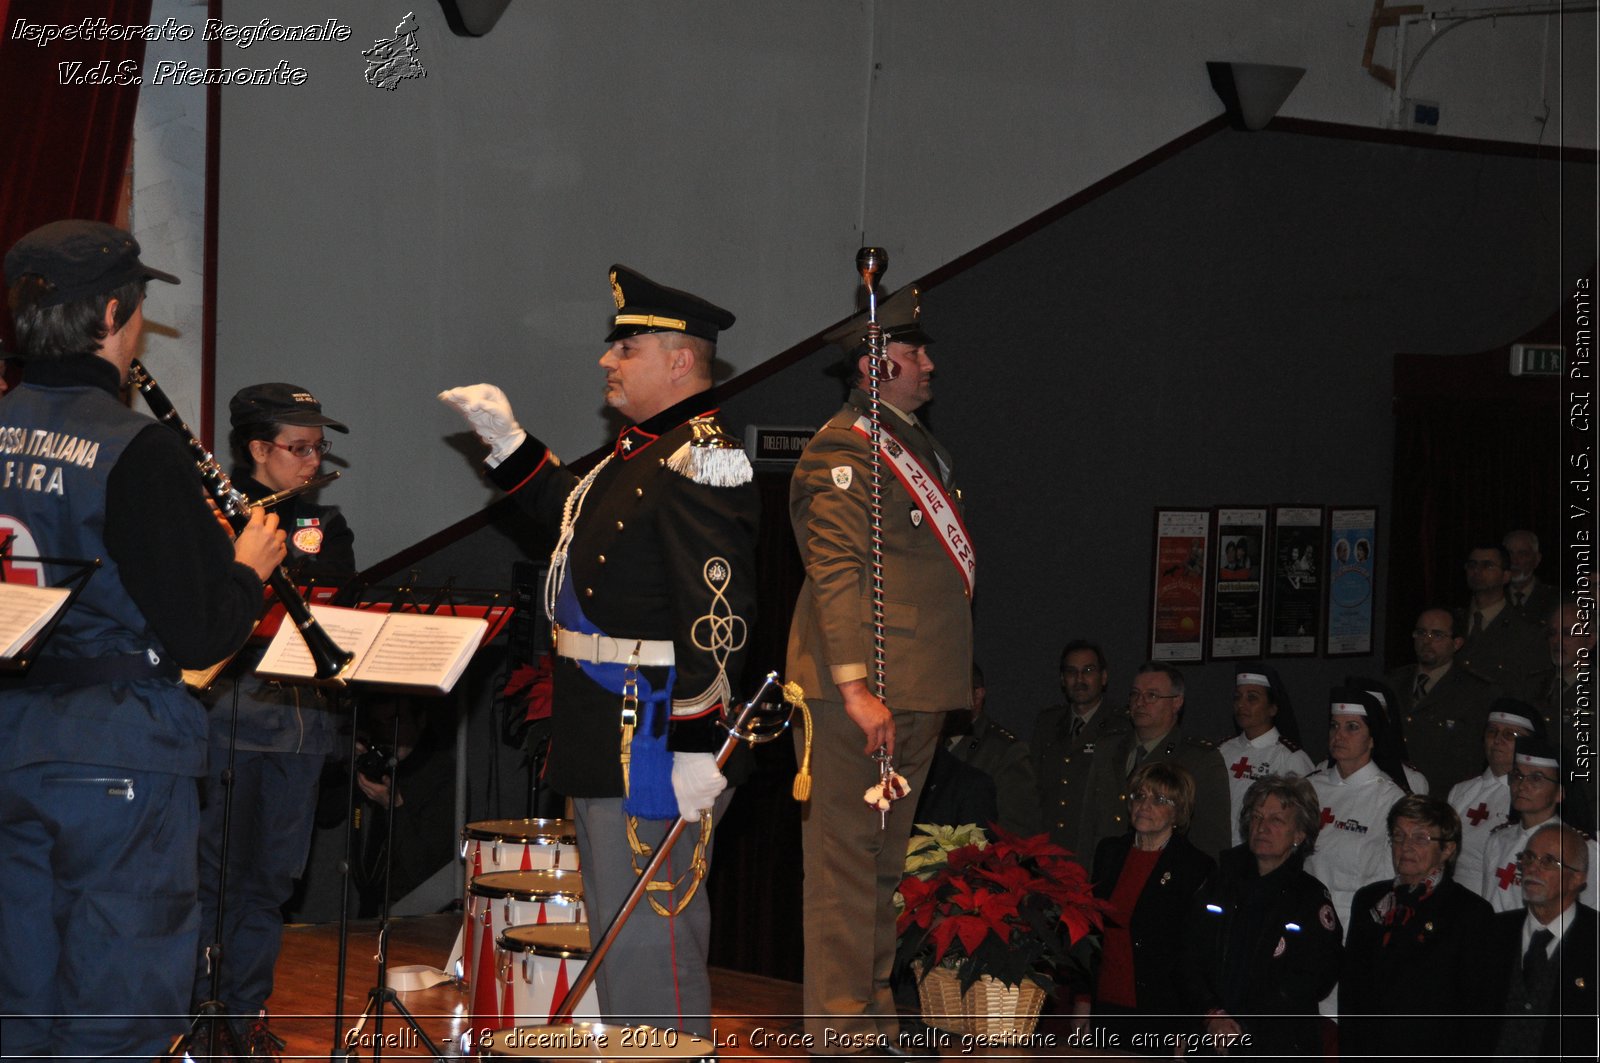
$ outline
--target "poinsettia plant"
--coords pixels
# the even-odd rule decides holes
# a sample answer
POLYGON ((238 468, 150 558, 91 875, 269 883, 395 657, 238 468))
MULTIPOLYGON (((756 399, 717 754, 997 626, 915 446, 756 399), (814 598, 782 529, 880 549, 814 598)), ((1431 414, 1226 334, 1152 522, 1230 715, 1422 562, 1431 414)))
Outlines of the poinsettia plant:
POLYGON ((905 903, 898 920, 898 963, 920 965, 923 975, 939 965, 956 970, 963 991, 986 974, 1010 987, 1029 979, 1049 993, 1058 978, 1080 983, 1086 977, 1092 949, 1096 947, 1109 903, 1093 896, 1087 872, 1066 850, 1050 842, 1047 835, 1022 837, 994 827, 994 840, 985 845, 979 840, 948 850, 944 867, 930 871, 924 867, 904 877, 898 889, 905 903))

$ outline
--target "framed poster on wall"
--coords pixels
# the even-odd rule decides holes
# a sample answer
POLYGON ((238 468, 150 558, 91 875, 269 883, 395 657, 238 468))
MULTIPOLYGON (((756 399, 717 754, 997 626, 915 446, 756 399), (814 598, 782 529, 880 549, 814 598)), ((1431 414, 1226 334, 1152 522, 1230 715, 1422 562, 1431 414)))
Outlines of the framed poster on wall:
POLYGON ((1208 538, 1211 520, 1211 511, 1203 509, 1160 509, 1155 510, 1152 592, 1150 654, 1152 661, 1197 662, 1204 659, 1205 605, 1209 563, 1208 538))
POLYGON ((1328 543, 1329 559, 1325 651, 1328 656, 1366 655, 1372 652, 1377 546, 1377 507, 1328 507, 1328 543))
POLYGON ((1268 509, 1264 507, 1218 507, 1215 511, 1215 575, 1211 582, 1210 658, 1215 659, 1258 658, 1262 653, 1268 542, 1268 509))
POLYGON ((1325 515, 1322 506, 1298 505, 1274 506, 1271 519, 1272 541, 1270 588, 1267 629, 1267 653, 1273 656, 1315 656, 1322 631, 1323 609, 1323 590, 1326 584, 1325 515))

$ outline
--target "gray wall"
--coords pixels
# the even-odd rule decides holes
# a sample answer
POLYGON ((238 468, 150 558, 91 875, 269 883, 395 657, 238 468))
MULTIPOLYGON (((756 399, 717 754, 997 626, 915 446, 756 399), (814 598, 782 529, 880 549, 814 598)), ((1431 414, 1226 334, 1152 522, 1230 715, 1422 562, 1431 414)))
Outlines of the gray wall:
MULTIPOLYGON (((1402 147, 1311 135, 1225 132, 1211 137, 925 294, 924 309, 939 374, 929 420, 956 456, 979 560, 977 648, 995 716, 1025 736, 1037 709, 1059 698, 1055 665, 1061 645, 1075 636, 1100 640, 1110 656, 1118 697, 1146 655, 1153 508, 1287 502, 1380 506, 1380 589, 1390 563, 1388 517, 1392 475, 1391 364, 1395 352, 1468 353, 1513 340, 1554 311, 1561 282, 1593 268, 1594 243, 1568 239, 1560 259, 1558 235, 1594 231, 1594 166, 1567 167, 1567 204, 1558 205, 1556 164, 1504 156, 1402 147)), ((816 424, 830 413, 840 392, 822 373, 826 352, 731 401, 730 422, 816 424)), ((1282 661, 1309 748, 1321 755, 1325 690, 1347 673, 1374 674, 1378 659, 1282 661)), ((1231 734, 1232 665, 1217 663, 1191 670, 1190 725, 1203 736, 1231 734)), ((1383 645, 1380 592, 1375 645, 1383 645)))
MULTIPOLYGON (((1391 558, 1392 360, 1396 352, 1470 353, 1514 340, 1549 315, 1572 277, 1594 268, 1593 246, 1570 235, 1594 230, 1595 168, 1504 155, 1371 143, 1335 136, 1223 131, 1201 141, 927 292, 923 304, 939 374, 929 420, 955 453, 979 558, 977 656, 985 667, 993 715, 1025 736, 1038 709, 1059 699, 1055 660, 1064 641, 1089 636, 1106 646, 1119 698, 1146 650, 1153 508, 1276 503, 1375 504, 1381 509, 1375 646, 1384 644, 1383 590, 1391 558)), ((838 355, 830 346, 727 400, 723 419, 741 434, 750 425, 817 425, 836 409, 843 387, 827 371, 838 355)), ((514 516, 417 563, 423 580, 499 585, 527 535, 514 516)), ((1385 663, 1375 657, 1278 661, 1296 699, 1306 746, 1320 757, 1325 690, 1347 673, 1374 674, 1385 663)), ((1191 667, 1190 726, 1217 738, 1230 733, 1231 664, 1191 667)), ((849 303, 857 284, 847 262, 834 278, 838 300, 849 303)), ((912 282, 891 264, 887 287, 912 282)))
MULTIPOLYGON (((1282 110, 1288 116, 1378 126, 1391 94, 1359 66, 1371 5, 1363 0, 1238 0, 1225 5, 1139 0, 805 0, 516 0, 487 38, 453 38, 436 4, 416 5, 424 77, 385 92, 363 82, 361 48, 389 34, 407 7, 367 0, 338 4, 227 0, 229 23, 321 21, 333 12, 354 32, 350 42, 224 44, 222 64, 267 67, 281 59, 308 71, 304 85, 224 87, 221 113, 216 411, 239 386, 270 376, 309 385, 355 432, 338 446, 351 474, 327 495, 356 517, 359 557, 375 561, 445 526, 491 498, 455 445, 459 421, 431 398, 440 388, 487 378, 509 389, 522 419, 570 456, 604 438, 595 365, 608 304, 604 270, 616 260, 724 303, 741 317, 722 349, 731 366, 745 370, 845 315, 850 261, 863 233, 889 249, 901 280, 934 269, 1212 118, 1221 109, 1203 68, 1211 58, 1295 64, 1309 71, 1282 110)), ((1503 19, 1457 31, 1429 52, 1411 88, 1441 102, 1441 133, 1593 147, 1593 14, 1563 19, 1503 19)), ((172 87, 145 86, 151 100, 172 87)))

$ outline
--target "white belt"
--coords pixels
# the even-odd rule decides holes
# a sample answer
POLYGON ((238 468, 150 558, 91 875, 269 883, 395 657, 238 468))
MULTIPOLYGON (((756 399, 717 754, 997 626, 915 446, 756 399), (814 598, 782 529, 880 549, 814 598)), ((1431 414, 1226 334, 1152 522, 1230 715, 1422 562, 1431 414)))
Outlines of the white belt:
POLYGON ((586 634, 557 627, 555 634, 555 650, 559 656, 595 664, 634 663, 640 666, 671 667, 675 662, 674 647, 670 641, 654 640, 621 639, 597 634, 586 634))

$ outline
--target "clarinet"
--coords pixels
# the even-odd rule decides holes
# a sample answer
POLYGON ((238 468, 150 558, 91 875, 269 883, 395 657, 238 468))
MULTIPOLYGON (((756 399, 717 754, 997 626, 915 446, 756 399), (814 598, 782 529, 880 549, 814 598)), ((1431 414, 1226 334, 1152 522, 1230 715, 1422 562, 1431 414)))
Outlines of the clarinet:
MULTIPOLYGON (((171 401, 139 361, 133 360, 128 379, 139 391, 158 420, 176 432, 185 442, 194 457, 207 490, 237 534, 249 521, 250 500, 235 488, 215 457, 180 417, 171 401)), ((318 623, 284 567, 280 565, 270 576, 268 582, 289 618, 298 629, 313 659, 316 678, 323 680, 335 679, 349 666, 354 655, 338 646, 318 623)))

